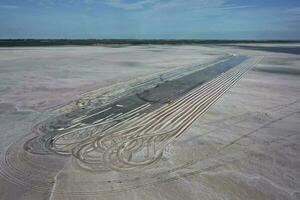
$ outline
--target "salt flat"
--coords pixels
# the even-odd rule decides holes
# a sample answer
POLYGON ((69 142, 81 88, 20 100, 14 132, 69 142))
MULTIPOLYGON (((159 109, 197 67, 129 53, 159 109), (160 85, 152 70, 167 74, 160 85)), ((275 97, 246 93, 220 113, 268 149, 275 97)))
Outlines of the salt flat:
MULTIPOLYGON (((252 45, 252 49, 244 45, 210 46, 148 46, 113 48, 105 47, 21 48, 0 49, 1 91, 1 112, 0 116, 1 136, 1 172, 0 193, 2 199, 250 199, 300 199, 300 137, 299 133, 300 93, 299 65, 300 59, 298 54, 280 50, 281 45, 252 45), (261 58, 260 62, 249 71, 213 106, 173 143, 167 146, 162 158, 158 163, 138 170, 120 171, 89 171, 76 166, 76 157, 68 156, 31 154, 19 144, 32 138, 31 127, 51 114, 51 108, 59 106, 79 97, 80 93, 117 83, 129 81, 139 76, 147 76, 187 65, 208 64, 228 54, 238 54, 261 58), (263 46, 269 48, 256 48, 263 46)), ((298 44, 290 44, 283 47, 299 48, 298 44)))
POLYGON ((0 87, 1 103, 12 103, 11 107, 26 108, 43 109, 67 103, 83 92, 114 84, 115 83, 126 81, 139 77, 168 70, 177 67, 209 62, 223 55, 208 48, 192 46, 179 47, 159 46, 130 46, 128 47, 66 47, 0 48, 0 63, 1 71, 0 78, 1 82, 0 87))

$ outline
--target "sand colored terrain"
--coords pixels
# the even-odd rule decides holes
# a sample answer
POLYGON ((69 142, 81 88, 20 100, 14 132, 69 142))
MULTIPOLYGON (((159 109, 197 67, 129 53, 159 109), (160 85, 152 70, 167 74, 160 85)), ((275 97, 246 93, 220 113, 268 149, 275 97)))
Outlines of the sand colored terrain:
MULTIPOLYGON (((300 199, 300 138, 299 125, 300 103, 299 54, 295 53, 286 53, 286 50, 280 51, 280 45, 265 45, 269 48, 258 49, 254 44, 252 48, 229 45, 227 46, 209 46, 205 47, 189 46, 170 47, 166 46, 150 46, 151 52, 162 51, 158 57, 149 56, 149 66, 145 58, 138 64, 144 67, 139 70, 124 70, 123 74, 113 75, 117 68, 104 75, 107 79, 93 78, 101 74, 102 67, 97 69, 100 73, 89 76, 79 73, 78 78, 70 77, 62 80, 70 79, 69 86, 74 88, 68 98, 55 92, 61 80, 56 73, 46 87, 55 86, 54 93, 48 91, 42 95, 33 91, 14 92, 22 86, 26 87, 25 82, 17 83, 10 90, 1 92, 2 108, 0 116, 1 136, 1 165, 0 194, 1 199, 150 199, 284 199, 300 199), (144 76, 184 65, 209 63, 229 53, 246 55, 252 58, 260 58, 244 76, 217 101, 207 112, 194 122, 192 126, 166 148, 161 160, 153 165, 136 170, 111 170, 97 171, 85 170, 78 165, 76 158, 56 155, 29 155, 20 144, 32 138, 31 127, 48 116, 52 112, 44 108, 62 105, 83 92, 93 88, 89 84, 106 87, 108 79, 111 83, 129 80, 140 74, 144 76), (37 102, 44 98, 49 99, 51 95, 51 103, 39 106, 37 102), (156 68, 148 69, 152 62, 158 64, 156 68), (72 82, 79 84, 78 79, 85 84, 73 86, 72 82), (161 70, 161 66, 168 66, 161 70), (30 95, 32 99, 26 99, 30 95)), ((127 59, 134 63, 138 58, 133 56, 146 51, 149 55, 149 47, 126 47, 119 49, 95 49, 97 51, 106 52, 110 60, 127 59), (127 56, 129 51, 133 57, 127 56)), ((16 66, 19 55, 15 57, 7 52, 12 50, 2 49, 0 65, 10 63, 16 66)), ((5 83, 12 82, 16 77, 11 75, 5 83)), ((97 60, 94 54, 89 54, 89 60, 97 60)), ((87 52, 80 47, 76 47, 76 52, 87 52)), ((285 47, 300 48, 296 44, 285 47)), ((46 73, 42 68, 38 74, 46 73)), ((119 64, 118 69, 122 68, 124 64, 119 64)), ((29 62, 25 56, 23 62, 29 62)), ((75 47, 68 47, 69 52, 75 47)), ((46 56, 41 53, 36 57, 46 56)))
POLYGON ((0 48, 0 65, 1 69, 0 78, 1 82, 0 87, 0 113, 3 108, 2 103, 10 103, 12 108, 15 107, 22 109, 43 109, 65 104, 72 100, 76 99, 80 93, 126 81, 179 67, 210 62, 219 57, 223 56, 223 52, 221 53, 216 52, 209 48, 192 46, 183 47, 153 46, 130 46, 128 47, 50 47, 18 48, 0 48))

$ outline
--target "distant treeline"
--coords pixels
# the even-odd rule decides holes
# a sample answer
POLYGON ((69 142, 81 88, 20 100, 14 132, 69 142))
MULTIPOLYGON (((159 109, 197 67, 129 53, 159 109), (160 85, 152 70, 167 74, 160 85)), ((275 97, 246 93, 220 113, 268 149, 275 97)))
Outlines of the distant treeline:
POLYGON ((289 43, 300 42, 300 41, 274 40, 159 40, 161 39, 153 40, 147 40, 125 39, 4 39, 0 41, 0 47, 4 47, 39 46, 51 46, 74 45, 89 45, 87 46, 94 45, 146 45, 150 44, 157 45, 183 45, 206 44, 219 44, 242 43, 289 43))

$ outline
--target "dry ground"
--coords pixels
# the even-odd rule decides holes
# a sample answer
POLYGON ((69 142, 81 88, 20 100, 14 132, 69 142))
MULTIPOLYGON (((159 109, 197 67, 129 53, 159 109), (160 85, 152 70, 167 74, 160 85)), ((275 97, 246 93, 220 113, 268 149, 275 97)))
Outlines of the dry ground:
MULTIPOLYGON (((10 146, 17 152, 21 149, 11 145, 29 133, 31 126, 49 114, 48 108, 65 103, 82 92, 116 82, 129 80, 136 76, 159 72, 177 66, 209 62, 228 53, 234 53, 255 56, 264 56, 263 60, 257 65, 211 108, 209 112, 195 122, 187 132, 168 148, 161 163, 155 167, 139 171, 101 173, 85 171, 75 166, 73 158, 54 158, 59 161, 67 159, 63 166, 53 163, 45 163, 45 156, 35 156, 33 162, 28 161, 27 153, 19 154, 17 165, 10 166, 9 170, 16 172, 14 177, 2 168, 2 176, 0 180, 0 199, 134 199, 206 199, 269 199, 296 200, 300 198, 300 124, 300 86, 299 69, 300 59, 298 54, 275 51, 263 49, 250 49, 233 46, 217 46, 205 47, 185 46, 173 47, 151 46, 149 47, 127 47, 118 49, 99 47, 79 47, 31 49, 0 49, 1 88, 0 141, 1 159, 5 158, 7 150, 10 146), (40 84, 48 89, 38 90, 40 84), (63 72, 74 74, 62 77, 63 72), (40 173, 32 173, 30 166, 40 173), (31 73, 35 78, 27 80, 31 73), (47 182, 43 185, 36 185, 42 181, 47 182), (40 174, 48 174, 42 178, 40 174)), ((281 45, 264 45, 273 48, 281 45)), ((11 152, 7 158, 14 158, 11 152)))

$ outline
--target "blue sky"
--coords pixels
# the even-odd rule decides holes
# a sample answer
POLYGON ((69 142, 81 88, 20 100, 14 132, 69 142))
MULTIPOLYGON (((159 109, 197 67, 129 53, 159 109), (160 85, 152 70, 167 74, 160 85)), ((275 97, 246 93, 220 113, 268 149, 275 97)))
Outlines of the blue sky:
POLYGON ((0 0, 0 38, 115 38, 162 39, 300 39, 300 0, 0 0))

